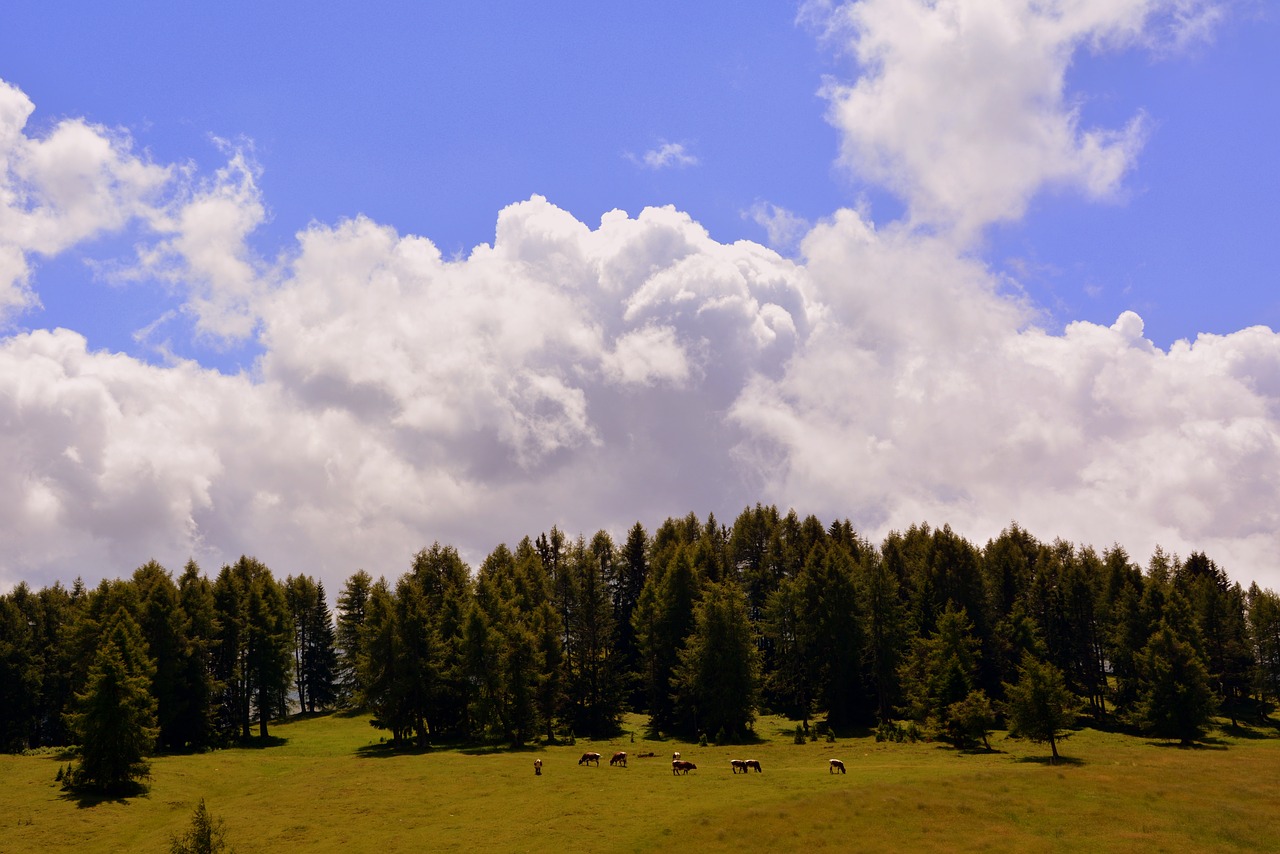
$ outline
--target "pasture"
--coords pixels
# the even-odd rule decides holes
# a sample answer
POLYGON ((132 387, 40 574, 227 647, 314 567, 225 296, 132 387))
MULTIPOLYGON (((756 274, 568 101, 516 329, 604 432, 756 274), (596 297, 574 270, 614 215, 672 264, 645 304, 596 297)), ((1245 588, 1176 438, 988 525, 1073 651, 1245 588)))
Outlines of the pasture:
POLYGON ((1280 850, 1280 812, 1275 805, 1275 782, 1280 773, 1280 740, 1273 729, 1218 732, 1201 748, 1184 749, 1121 735, 1084 729, 1063 744, 1064 763, 1048 766, 1046 748, 994 735, 991 753, 961 753, 933 744, 878 744, 870 737, 794 745, 791 721, 765 717, 756 723, 760 742, 747 746, 708 746, 644 738, 639 717, 627 720, 636 737, 523 750, 445 749, 392 754, 364 718, 329 715, 277 723, 273 745, 155 758, 149 795, 90 804, 65 794, 53 778, 65 759, 55 754, 0 757, 0 852, 167 852, 169 836, 184 831, 199 797, 226 824, 228 840, 240 852, 310 851, 599 851, 716 850, 1131 851, 1280 850), (612 753, 627 750, 628 766, 577 765, 584 752, 612 753), (758 759, 762 773, 732 774, 730 759, 758 759), (671 774, 672 749, 698 766, 686 776, 671 774), (829 774, 830 756, 844 760, 848 774, 829 774), (534 774, 534 759, 543 760, 542 775, 534 774))

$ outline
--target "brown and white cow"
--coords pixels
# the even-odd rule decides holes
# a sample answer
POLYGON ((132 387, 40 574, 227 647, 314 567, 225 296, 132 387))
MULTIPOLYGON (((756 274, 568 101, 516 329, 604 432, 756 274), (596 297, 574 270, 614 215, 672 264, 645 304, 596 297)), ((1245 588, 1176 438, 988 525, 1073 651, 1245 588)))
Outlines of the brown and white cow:
POLYGON ((759 761, 753 759, 743 760, 743 772, 746 773, 748 769, 753 769, 758 773, 762 773, 762 769, 759 761))
POLYGON ((588 752, 583 754, 578 763, 580 765, 593 763, 597 766, 599 766, 601 754, 593 752, 588 752))
POLYGON ((730 760, 732 773, 737 774, 740 770, 745 774, 747 771, 745 760, 737 759, 730 760))
POLYGON ((681 758, 681 754, 679 751, 675 751, 672 755, 673 761, 680 760, 681 758))
POLYGON ((829 773, 836 773, 837 771, 842 774, 847 773, 843 761, 836 759, 829 759, 829 773))
POLYGON ((626 767, 627 765, 627 753, 623 751, 618 751, 610 758, 610 766, 619 765, 626 767))
POLYGON ((542 771, 542 759, 535 759, 534 762, 535 771, 535 775, 541 775, 542 771))
POLYGON ((690 770, 696 770, 696 766, 693 762, 676 759, 672 761, 673 775, 681 773, 687 775, 690 770))

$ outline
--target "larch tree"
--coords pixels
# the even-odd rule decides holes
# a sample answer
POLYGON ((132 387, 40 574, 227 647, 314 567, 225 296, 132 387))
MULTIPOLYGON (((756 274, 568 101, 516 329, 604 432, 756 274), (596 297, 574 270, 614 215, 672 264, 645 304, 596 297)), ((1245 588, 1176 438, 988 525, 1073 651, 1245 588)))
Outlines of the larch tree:
POLYGON ((1035 743, 1049 743, 1051 750, 1051 761, 1056 762, 1059 757, 1057 745, 1067 734, 1076 721, 1080 705, 1078 698, 1068 688, 1062 672, 1051 663, 1042 661, 1027 653, 1023 657, 1018 680, 1014 683, 1005 685, 1006 707, 1010 734, 1015 737, 1026 738, 1035 743))
POLYGON ((139 779, 150 771, 145 757, 154 749, 158 732, 155 715, 156 703, 151 693, 154 665, 147 653, 141 630, 126 610, 120 608, 102 639, 89 670, 85 690, 76 696, 75 710, 70 716, 70 725, 80 744, 80 763, 71 776, 72 787, 124 794, 137 788, 139 779))
POLYGON ((678 654, 679 661, 672 678, 673 689, 677 696, 677 707, 686 713, 681 717, 691 722, 693 732, 709 733, 715 738, 721 732, 734 741, 743 737, 754 721, 760 686, 759 657, 747 616, 747 599, 739 584, 731 580, 707 584, 694 610, 692 632, 678 654))

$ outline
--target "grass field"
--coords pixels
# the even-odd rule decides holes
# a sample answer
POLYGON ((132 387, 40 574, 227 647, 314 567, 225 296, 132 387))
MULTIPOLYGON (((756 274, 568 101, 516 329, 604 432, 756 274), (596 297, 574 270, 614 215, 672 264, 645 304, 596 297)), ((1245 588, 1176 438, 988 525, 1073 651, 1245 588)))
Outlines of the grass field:
POLYGON ((877 744, 871 737, 793 745, 793 723, 769 717, 756 723, 761 742, 747 747, 708 747, 644 739, 638 718, 629 721, 637 737, 518 751, 444 750, 391 755, 365 718, 331 715, 279 723, 274 746, 155 758, 149 795, 90 804, 63 793, 54 779, 65 759, 55 755, 0 756, 0 852, 163 852, 171 835, 184 831, 199 797, 225 822, 230 843, 240 852, 415 851, 653 851, 677 845, 681 850, 986 851, 1280 851, 1280 809, 1277 805, 1280 741, 1273 729, 1216 733, 1206 746, 1188 749, 1090 729, 1079 732, 1063 745, 1064 763, 1050 767, 1042 747, 994 735, 991 753, 961 753, 933 744, 877 744), (674 748, 699 766, 687 776, 673 777, 669 760, 674 748), (729 758, 757 758, 763 774, 731 775, 729 758), (608 755, 617 748, 631 753, 630 768, 608 767, 608 755), (584 749, 606 755, 600 768, 575 764, 584 749), (849 774, 830 775, 826 759, 843 758, 849 774), (533 775, 534 757, 544 761, 543 776, 533 775), (650 750, 656 758, 633 758, 650 750))

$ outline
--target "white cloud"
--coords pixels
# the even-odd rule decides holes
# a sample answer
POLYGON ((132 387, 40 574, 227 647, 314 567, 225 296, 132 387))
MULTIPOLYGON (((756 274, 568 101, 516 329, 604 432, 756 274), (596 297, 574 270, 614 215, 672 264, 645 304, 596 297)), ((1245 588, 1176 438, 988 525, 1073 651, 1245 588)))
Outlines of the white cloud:
POLYGON ((812 225, 807 220, 791 211, 768 202, 758 201, 749 209, 743 213, 744 217, 749 218, 765 230, 768 245, 781 252, 789 252, 795 249, 812 225))
MULTIPOLYGON (((849 136, 868 141, 912 206, 912 220, 880 226, 848 209, 805 231, 795 261, 753 242, 717 243, 691 216, 669 207, 609 212, 593 227, 536 195, 498 213, 494 243, 449 260, 429 240, 362 217, 310 226, 268 266, 245 248, 265 212, 252 163, 237 155, 208 181, 131 157, 127 140, 79 121, 58 124, 79 142, 47 148, 23 134, 31 103, 14 88, 0 90, 1 215, 17 227, 0 231, 0 292, 22 306, 35 298, 26 260, 134 221, 144 230, 140 270, 170 279, 207 335, 255 338, 263 354, 252 375, 227 376, 184 361, 162 367, 87 349, 84 337, 66 330, 29 332, 0 339, 0 490, 0 584, 123 574, 152 556, 175 568, 192 554, 210 570, 246 551, 282 573, 315 572, 334 589, 357 567, 395 576, 417 548, 438 538, 477 560, 494 545, 558 525, 585 532, 713 509, 722 519, 759 500, 852 521, 870 537, 919 521, 946 523, 980 541, 1016 519, 1039 535, 1131 549, 1205 550, 1237 577, 1280 586, 1274 563, 1280 533, 1280 335, 1261 327, 1159 349, 1145 338, 1141 318, 1127 311, 1110 327, 1077 322, 1056 336, 1037 327, 1038 312, 955 239, 1017 210, 1045 182, 1063 181, 1092 193, 1109 193, 1132 155, 1125 142, 1080 131, 1053 76, 1086 41, 1148 38, 1156 6, 1077 4, 904 4, 905 12, 868 0, 855 22, 886 59, 833 103, 857 96, 887 111, 849 136), (922 127, 914 110, 893 111, 887 90, 920 107, 945 96, 933 76, 952 70, 987 92, 968 115, 980 138, 1010 153, 1009 170, 956 133, 937 142, 935 169, 907 138, 922 127), (903 34, 908 12, 934 53, 925 56, 903 34)), ((787 225, 786 212, 766 208, 765 224, 787 225)))
POLYGON ((42 138, 27 137, 25 130, 35 105, 16 87, 0 79, 0 323, 39 303, 30 285, 30 255, 52 256, 101 233, 120 229, 133 220, 151 215, 153 199, 172 177, 172 170, 151 164, 133 155, 128 138, 78 119, 61 120, 42 138))
POLYGON ((1046 4, 1021 0, 860 0, 846 4, 812 6, 832 37, 845 43, 863 72, 852 85, 830 80, 825 91, 831 103, 829 118, 843 135, 842 161, 850 169, 895 191, 907 202, 913 223, 955 231, 966 242, 988 223, 1021 217, 1032 195, 1046 188, 1070 188, 1100 200, 1116 195, 1147 135, 1141 112, 1120 128, 1081 128, 1078 105, 1065 88, 1066 73, 1075 55, 1084 48, 1097 50, 1140 44, 1180 45, 1205 35, 1219 14, 1218 4, 1199 0, 1065 0, 1046 4))
POLYGON ((697 157, 688 151, 683 143, 676 143, 664 142, 657 147, 649 150, 638 156, 629 153, 627 158, 640 165, 652 170, 658 170, 670 168, 681 168, 697 165, 699 161, 697 157))

